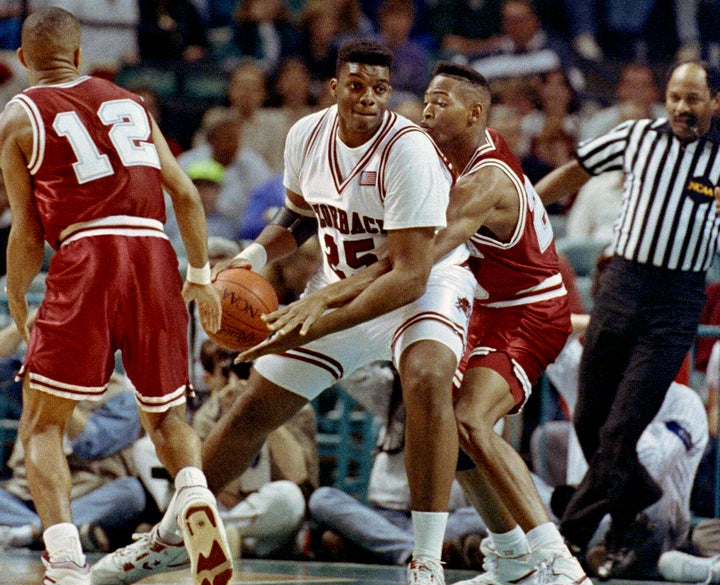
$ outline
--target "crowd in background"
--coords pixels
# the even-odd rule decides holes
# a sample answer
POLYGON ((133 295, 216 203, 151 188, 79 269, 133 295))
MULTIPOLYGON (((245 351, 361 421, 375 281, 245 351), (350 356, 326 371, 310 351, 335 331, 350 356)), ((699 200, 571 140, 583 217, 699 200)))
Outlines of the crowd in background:
MULTIPOLYGON (((572 158, 579 141, 600 135, 626 119, 663 117, 662 77, 672 62, 701 57, 717 65, 720 59, 720 0, 594 0, 238 0, 97 0, 35 1, 10 0, 0 3, 0 105, 27 85, 13 52, 19 45, 20 22, 29 11, 45 5, 59 5, 73 12, 82 22, 83 71, 112 79, 143 96, 187 174, 199 188, 214 243, 253 240, 283 201, 283 144, 289 128, 303 116, 332 103, 327 83, 334 74, 337 48, 351 37, 370 37, 385 43, 394 53, 392 108, 417 122, 422 116, 423 93, 437 60, 448 59, 473 66, 490 80, 494 96, 489 125, 502 133, 534 183, 572 158)), ((549 208, 559 239, 609 241, 622 194, 623 174, 618 172, 593 179, 574 196, 549 208)), ((267 269, 283 303, 296 299, 317 262, 319 249, 309 246, 289 261, 267 269)), ((216 394, 217 409, 222 411, 223 397, 243 386, 237 379, 228 387, 228 356, 223 354, 197 377, 197 387, 216 394), (220 382, 209 379, 220 372, 220 382)), ((25 519, 17 531, 0 533, 0 544, 33 544, 37 538, 37 527, 25 519)), ((311 453, 297 483, 307 499, 318 484, 317 453, 311 453)), ((104 526, 91 517, 84 532, 96 550, 110 547, 104 526)), ((529 442, 539 398, 527 408, 524 435, 514 442, 530 460, 529 442)), ((448 541, 446 554, 460 566, 473 566, 469 545, 448 541)), ((319 548, 326 558, 348 558, 344 542, 328 540, 326 527, 317 537, 327 536, 319 548)), ((275 554, 309 552, 308 543, 290 534, 301 530, 298 522, 282 537, 294 545, 275 554)), ((268 462, 258 486, 298 476, 297 469, 280 475, 268 462)), ((148 471, 145 484, 150 510, 162 510, 163 502, 149 487, 156 478, 148 471)), ((4 249, 11 218, 7 212, 0 217, 1 270, 4 274, 4 249)), ((175 218, 169 215, 166 230, 181 257, 184 253, 175 218)), ((368 559, 377 562, 405 561, 406 550, 401 547, 391 555, 370 554, 368 559)), ((569 285, 570 292, 576 294, 574 312, 585 313, 591 300, 569 285)), ((226 506, 229 517, 244 494, 239 485, 233 501, 226 506)), ((128 457, 128 475, 138 475, 136 458, 128 457)), ((557 419, 563 416, 563 400, 555 401, 557 419)), ((261 536, 244 548, 260 550, 261 536)), ((707 501, 697 502, 698 510, 709 511, 707 501)), ((572 266, 567 265, 568 281, 573 281, 572 266)), ((116 449, 127 456, 127 442, 116 449)), ((394 424, 391 415, 382 428, 394 424)), ((382 402, 386 413, 390 395, 382 402)), ((385 373, 390 388, 393 375, 385 373)), ((109 535, 115 546, 118 534, 109 535)))

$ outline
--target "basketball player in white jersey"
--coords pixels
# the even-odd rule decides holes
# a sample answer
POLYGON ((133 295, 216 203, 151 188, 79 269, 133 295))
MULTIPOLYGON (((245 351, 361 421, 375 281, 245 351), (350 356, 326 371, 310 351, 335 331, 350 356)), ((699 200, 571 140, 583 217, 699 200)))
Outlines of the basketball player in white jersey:
MULTIPOLYGON (((270 226, 230 264, 260 270, 266 262, 281 258, 317 232, 324 254, 323 266, 307 286, 310 293, 359 272, 386 257, 391 269, 368 285, 352 302, 319 318, 305 336, 303 347, 257 360, 248 382, 248 389, 213 431, 204 444, 203 461, 210 488, 218 491, 251 463, 268 433, 285 422, 312 398, 357 368, 372 361, 393 359, 401 376, 407 412, 406 458, 412 499, 415 546, 407 577, 409 585, 444 585, 444 579, 440 558, 450 492, 458 450, 458 435, 452 407, 452 378, 463 352, 475 281, 465 262, 469 253, 462 244, 433 265, 434 231, 445 226, 451 176, 432 140, 417 126, 386 109, 391 93, 389 74, 393 54, 377 42, 360 40, 347 43, 339 53, 336 78, 330 84, 338 104, 302 119, 289 132, 285 152, 286 204, 270 226)), ((101 560, 93 574, 95 584, 116 583, 128 564, 127 550, 101 560)), ((138 566, 150 555, 159 565, 155 572, 169 569, 156 542, 151 550, 134 550, 138 566)))

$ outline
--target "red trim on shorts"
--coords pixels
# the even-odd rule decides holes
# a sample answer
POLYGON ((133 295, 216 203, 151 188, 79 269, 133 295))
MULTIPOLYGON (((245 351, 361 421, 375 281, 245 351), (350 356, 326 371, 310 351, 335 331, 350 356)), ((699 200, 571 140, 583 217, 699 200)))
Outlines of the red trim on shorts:
POLYGON ((523 387, 516 375, 515 376, 514 367, 510 355, 502 351, 492 351, 488 354, 484 355, 471 355, 468 361, 466 372, 470 369, 482 367, 490 369, 496 372, 500 375, 508 382, 515 406, 508 414, 513 414, 518 412, 524 404, 526 400, 526 395, 523 387))

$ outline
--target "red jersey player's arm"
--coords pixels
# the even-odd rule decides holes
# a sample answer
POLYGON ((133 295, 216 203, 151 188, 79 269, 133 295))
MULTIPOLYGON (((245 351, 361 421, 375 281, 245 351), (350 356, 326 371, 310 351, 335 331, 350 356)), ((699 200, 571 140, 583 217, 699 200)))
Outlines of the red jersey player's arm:
MULTIPOLYGON (((155 121, 151 116, 153 141, 160 159, 163 185, 171 197, 181 235, 185 248, 189 265, 196 268, 201 268, 208 264, 207 226, 201 200, 197 189, 191 180, 184 172, 171 152, 165 139, 155 121)), ((201 321, 204 327, 211 332, 218 330, 221 322, 221 305, 218 293, 211 284, 208 277, 207 284, 195 284, 186 280, 183 289, 183 296, 187 302, 193 300, 197 302, 201 321)))
MULTIPOLYGON (((331 312, 323 312, 306 328, 298 328, 305 320, 292 318, 283 326, 275 329, 280 333, 239 356, 238 360, 249 361, 266 354, 280 352, 372 319, 413 301, 420 297, 425 290, 433 261, 434 227, 388 230, 387 237, 389 270, 371 281, 350 302, 331 312)), ((302 300, 306 302, 324 290, 320 289, 302 300)), ((358 276, 373 267, 358 271, 358 276)), ((355 279, 355 274, 347 279, 355 279)))
POLYGON ((44 252, 44 230, 34 201, 31 177, 27 167, 28 155, 32 150, 33 138, 30 122, 21 106, 11 103, 0 116, 0 163, 12 214, 12 221, 7 250, 7 294, 9 311, 18 329, 27 340, 28 334, 27 322, 28 312, 26 294, 34 278, 41 269, 44 252))
POLYGON ((188 261, 191 266, 201 267, 208 261, 207 240, 207 229, 203 207, 197 188, 183 170, 170 150, 165 139, 154 120, 152 120, 152 129, 153 141, 160 159, 163 185, 171 199, 186 252, 188 261))
MULTIPOLYGON (((439 232, 435 239, 433 259, 440 259, 453 249, 467 241, 496 210, 508 208, 507 201, 518 202, 513 184, 504 172, 494 167, 487 167, 467 176, 462 177, 451 190, 449 206, 447 212, 447 227, 439 232)), ((374 282, 394 268, 390 257, 386 257, 347 278, 333 283, 318 290, 302 299, 267 316, 268 327, 283 337, 300 326, 299 335, 306 336, 315 322, 323 315, 328 308, 342 307, 353 301, 374 282)), ((517 220, 517 210, 509 219, 512 231, 517 220)), ((404 238, 403 233, 409 230, 400 230, 399 235, 404 238)), ((498 217, 493 217, 493 224, 498 223, 498 217)))
POLYGON ((540 180, 535 186, 535 188, 544 205, 546 205, 567 197, 574 195, 592 176, 583 168, 577 160, 572 160, 551 172, 540 180))
POLYGON ((435 249, 435 258, 439 259, 458 246, 466 242, 485 224, 501 239, 506 239, 508 233, 514 230, 518 218, 519 202, 516 187, 505 172, 496 166, 489 165, 479 169, 474 172, 460 177, 452 189, 450 195, 450 201, 447 212, 447 227, 437 234, 435 249))

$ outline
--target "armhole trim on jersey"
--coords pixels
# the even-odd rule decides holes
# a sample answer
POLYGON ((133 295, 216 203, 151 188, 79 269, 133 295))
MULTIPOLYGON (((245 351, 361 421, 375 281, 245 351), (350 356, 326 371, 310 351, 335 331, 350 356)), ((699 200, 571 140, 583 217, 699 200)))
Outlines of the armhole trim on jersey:
POLYGON ((381 202, 384 202, 387 191, 385 184, 385 173, 391 149, 397 143, 399 139, 413 132, 419 133, 429 140, 437 151, 443 164, 447 164, 440 155, 440 152, 434 142, 424 131, 417 127, 413 126, 408 126, 397 132, 383 147, 381 153, 381 158, 378 169, 378 191, 381 202))
POLYGON ((471 241, 488 245, 503 249, 507 249, 512 247, 520 241, 525 228, 527 217, 528 201, 524 186, 511 167, 506 163, 497 159, 486 159, 465 171, 463 175, 471 174, 485 167, 493 166, 498 168, 504 172, 515 186, 515 190, 520 202, 519 209, 519 216, 514 233, 509 242, 504 243, 489 237, 477 233, 470 237, 471 241))
POLYGON ((19 94, 9 101, 19 104, 25 111, 28 116, 33 132, 33 146, 30 161, 28 161, 27 167, 31 175, 36 174, 44 159, 45 143, 45 130, 41 114, 35 103, 29 98, 23 94, 19 94))

